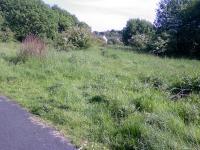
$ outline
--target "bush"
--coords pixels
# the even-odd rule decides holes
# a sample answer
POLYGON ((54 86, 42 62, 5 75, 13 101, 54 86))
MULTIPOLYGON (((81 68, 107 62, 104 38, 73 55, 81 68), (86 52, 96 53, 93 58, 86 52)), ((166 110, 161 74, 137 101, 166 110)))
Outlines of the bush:
POLYGON ((63 50, 67 51, 71 49, 79 48, 80 49, 84 49, 90 47, 92 38, 91 37, 91 32, 88 30, 84 28, 78 27, 73 27, 64 32, 60 35, 58 35, 55 46, 58 50, 63 50))
POLYGON ((21 47, 20 56, 25 57, 34 56, 41 57, 45 55, 46 51, 46 45, 41 39, 34 35, 28 35, 23 41, 21 47))
POLYGON ((148 48, 152 54, 159 55, 159 56, 164 55, 170 50, 170 47, 168 47, 168 44, 170 40, 170 35, 168 33, 164 32, 160 34, 157 34, 151 41, 148 46, 150 47, 148 48))
MULTIPOLYGON (((58 32, 66 31, 69 27, 74 26, 79 22, 77 18, 66 11, 61 9, 57 6, 53 6, 52 8, 41 0, 0 0, 0 16, 2 15, 6 22, 6 27, 8 27, 14 32, 17 39, 21 41, 23 39, 29 34, 33 34, 43 38, 45 37, 51 39, 55 39, 58 32)), ((0 25, 1 23, 1 16, 0 18, 0 25)))
POLYGON ((77 18, 76 17, 76 16, 71 15, 69 12, 60 8, 56 5, 55 4, 52 8, 53 12, 54 10, 54 15, 55 13, 58 17, 58 32, 60 33, 65 31, 72 26, 74 26, 79 22, 77 18))
POLYGON ((130 45, 132 46, 138 50, 146 50, 148 46, 148 42, 149 44, 151 40, 151 37, 145 34, 137 34, 133 36, 129 41, 130 45))
POLYGON ((200 58, 200 50, 199 52, 200 46, 200 30, 199 26, 200 22, 199 17, 200 19, 200 1, 192 0, 181 0, 183 1, 175 0, 161 0, 159 6, 157 10, 157 16, 155 21, 155 25, 158 33, 166 32, 169 36, 169 39, 166 44, 167 48, 164 49, 166 55, 173 56, 183 56, 187 57, 200 58))
POLYGON ((148 39, 149 38, 153 35, 154 35, 154 26, 149 22, 145 20, 136 19, 132 19, 128 21, 126 26, 123 30, 123 41, 125 45, 139 46, 140 45, 144 47, 144 45, 148 39))
POLYGON ((17 0, 17 3, 16 0, 1 0, 0 3, 0 9, 10 29, 16 33, 16 35, 17 39, 21 40, 31 33, 38 36, 43 37, 53 38, 58 28, 57 18, 58 18, 54 12, 50 9, 48 5, 44 4, 41 0, 17 0))
POLYGON ((0 41, 5 42, 13 41, 14 39, 14 34, 11 30, 10 28, 6 27, 0 31, 0 41))
POLYGON ((2 12, 0 10, 0 41, 2 42, 6 42, 10 41, 14 39, 14 34, 9 27, 6 26, 5 18, 2 16, 2 12))
POLYGON ((177 99, 189 96, 191 93, 195 93, 199 94, 200 92, 200 78, 198 77, 196 77, 192 78, 187 76, 183 78, 182 78, 178 81, 177 81, 170 86, 169 89, 171 93, 172 97, 170 98, 174 99, 177 99))
POLYGON ((71 50, 75 48, 72 44, 67 41, 63 34, 58 34, 55 41, 54 46, 58 51, 67 51, 71 50))
POLYGON ((113 37, 108 39, 108 44, 115 45, 122 45, 123 44, 120 40, 119 38, 115 38, 113 37))
POLYGON ((107 45, 106 44, 105 40, 100 37, 93 35, 92 42, 94 45, 103 46, 107 45))

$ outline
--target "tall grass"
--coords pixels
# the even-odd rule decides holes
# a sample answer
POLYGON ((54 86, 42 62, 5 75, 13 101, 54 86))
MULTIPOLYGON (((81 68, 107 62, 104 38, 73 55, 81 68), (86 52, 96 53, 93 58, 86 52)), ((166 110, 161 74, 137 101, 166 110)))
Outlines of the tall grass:
POLYGON ((20 55, 25 56, 25 57, 28 56, 37 56, 41 57, 45 55, 46 53, 46 45, 43 40, 36 36, 36 35, 31 34, 29 35, 22 41, 20 55))
POLYGON ((11 57, 15 57, 17 52, 14 48, 20 46, 15 44, 0 44, 0 92, 11 97, 34 114, 52 123, 68 137, 72 139, 74 143, 87 149, 125 149, 130 149, 165 150, 171 149, 175 150, 200 149, 200 99, 199 88, 200 62, 193 60, 160 58, 148 55, 108 48, 93 48, 83 51, 58 52, 54 50, 49 50, 46 59, 42 60, 32 57, 22 64, 11 64, 7 58, 11 57), (190 93, 183 93, 187 96, 181 96, 180 90, 189 89, 190 93), (178 95, 175 99, 171 97, 178 95))

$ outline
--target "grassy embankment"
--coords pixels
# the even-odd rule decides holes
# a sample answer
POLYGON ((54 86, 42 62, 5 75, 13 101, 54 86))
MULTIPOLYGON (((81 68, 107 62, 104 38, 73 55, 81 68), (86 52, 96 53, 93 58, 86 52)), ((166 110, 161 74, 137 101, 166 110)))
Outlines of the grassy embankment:
POLYGON ((200 62, 195 60, 175 59, 160 58, 148 55, 125 51, 102 48, 93 48, 86 50, 66 52, 57 52, 53 50, 49 50, 47 57, 43 59, 33 58, 28 59, 25 63, 19 62, 15 64, 16 54, 19 49, 19 45, 14 43, 12 44, 0 44, 0 92, 11 97, 34 114, 52 123, 69 137, 77 144, 81 145, 84 141, 88 142, 87 149, 101 149, 105 148, 114 149, 181 149, 200 149, 200 96, 199 92, 200 88, 200 62))

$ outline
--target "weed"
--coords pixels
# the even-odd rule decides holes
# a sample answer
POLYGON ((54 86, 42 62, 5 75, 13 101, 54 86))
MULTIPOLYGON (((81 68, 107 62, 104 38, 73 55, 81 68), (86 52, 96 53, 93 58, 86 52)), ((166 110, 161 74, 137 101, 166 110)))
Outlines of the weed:
POLYGON ((118 49, 117 47, 113 49, 104 47, 102 50, 107 52, 102 55, 98 47, 94 47, 85 51, 74 51, 64 52, 52 50, 47 53, 45 59, 41 61, 34 57, 28 57, 28 61, 21 62, 21 58, 14 61, 17 55, 20 44, 14 43, 0 43, 0 92, 15 100, 34 114, 54 124, 57 128, 61 130, 77 144, 80 145, 84 139, 88 144, 82 148, 89 149, 114 149, 119 150, 131 149, 141 150, 194 149, 200 149, 200 131, 199 127, 200 119, 200 102, 199 85, 200 65, 199 61, 194 60, 178 59, 160 58, 144 54, 139 54, 135 52, 125 51, 118 49), (183 99, 171 100, 170 96, 177 96, 183 99), (179 94, 182 89, 188 89, 179 94), (179 96, 183 94, 187 96, 179 96))
POLYGON ((38 37, 34 35, 28 35, 22 42, 20 54, 18 54, 22 57, 34 56, 43 57, 46 53, 46 44, 38 37))

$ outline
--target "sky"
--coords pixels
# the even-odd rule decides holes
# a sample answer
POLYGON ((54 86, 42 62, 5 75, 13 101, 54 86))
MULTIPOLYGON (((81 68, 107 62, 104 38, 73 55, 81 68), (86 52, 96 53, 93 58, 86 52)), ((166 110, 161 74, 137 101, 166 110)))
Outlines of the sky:
POLYGON ((77 16, 80 21, 84 21, 85 22, 90 26, 91 26, 93 31, 104 31, 113 29, 117 30, 121 30, 125 26, 127 21, 132 18, 136 18, 145 19, 149 21, 153 22, 155 18, 156 12, 157 7, 160 0, 44 0, 46 3, 51 5, 55 4, 64 9, 77 16))

